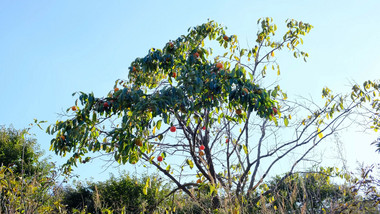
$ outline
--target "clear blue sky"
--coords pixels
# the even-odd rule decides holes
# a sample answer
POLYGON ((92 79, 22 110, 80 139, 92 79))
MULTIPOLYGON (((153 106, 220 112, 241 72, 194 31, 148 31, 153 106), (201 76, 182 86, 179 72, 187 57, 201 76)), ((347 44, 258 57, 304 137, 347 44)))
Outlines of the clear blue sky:
MULTIPOLYGON (((0 86, 2 105, 0 105, 0 125, 12 125, 18 129, 25 128, 35 118, 53 123, 60 117, 57 115, 73 104, 75 98, 70 95, 75 91, 93 92, 98 96, 102 96, 112 89, 115 79, 127 77, 127 69, 132 60, 145 55, 148 49, 153 47, 162 48, 167 41, 187 32, 188 28, 205 22, 210 18, 228 27, 227 33, 238 35, 242 45, 253 43, 257 29, 256 20, 262 17, 273 17, 279 27, 288 17, 311 23, 315 27, 306 38, 304 48, 310 55, 308 63, 279 55, 282 74, 280 83, 283 89, 291 94, 320 97, 321 87, 328 86, 335 91, 344 92, 350 89, 349 85, 352 80, 361 83, 365 80, 379 78, 380 70, 380 31, 378 26, 380 22, 380 0, 352 1, 332 0, 308 1, 265 1, 261 0, 211 1, 85 1, 53 1, 49 0, 21 1, 2 0, 0 4, 0 86)), ((348 160, 354 164, 356 160, 370 162, 380 158, 369 145, 376 135, 357 138, 348 138, 346 151, 348 160)), ((92 176, 98 181, 108 177, 108 172, 97 175, 100 170, 99 161, 75 171, 80 174, 82 179, 92 176)), ((37 129, 32 129, 41 147, 47 151, 50 145, 50 136, 37 129)), ((48 151, 54 161, 63 162, 48 151)))

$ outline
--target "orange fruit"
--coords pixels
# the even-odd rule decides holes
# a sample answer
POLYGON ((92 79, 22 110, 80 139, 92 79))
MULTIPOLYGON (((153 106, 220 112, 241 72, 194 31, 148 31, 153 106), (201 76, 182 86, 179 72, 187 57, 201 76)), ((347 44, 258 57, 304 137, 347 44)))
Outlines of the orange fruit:
POLYGON ((242 112, 242 110, 241 109, 237 109, 236 112, 236 114, 240 115, 242 112))
POLYGON ((200 56, 198 52, 196 52, 195 54, 194 52, 194 57, 198 58, 200 56))
POLYGON ((278 111, 277 110, 274 106, 273 109, 273 113, 276 114, 277 114, 278 111))
POLYGON ((199 151, 199 155, 202 156, 204 155, 204 152, 203 151, 199 151))
POLYGON ((71 110, 72 108, 72 111, 76 111, 77 110, 76 106, 72 106, 71 110))
POLYGON ((64 142, 66 138, 64 135, 61 135, 60 137, 64 142))
POLYGON ((163 157, 162 156, 158 156, 157 159, 157 161, 161 162, 162 160, 163 162, 163 157))
POLYGON ((223 39, 226 41, 230 38, 226 35, 224 35, 223 39))
POLYGON ((114 90, 116 92, 120 89, 116 87, 114 90))
POLYGON ((173 72, 172 77, 175 78, 176 78, 176 72, 173 72))
POLYGON ((133 66, 132 71, 135 72, 136 71, 136 67, 133 66))
POLYGON ((171 132, 175 132, 176 131, 176 127, 174 126, 173 125, 170 129, 171 132))
POLYGON ((216 66, 218 69, 222 69, 223 68, 223 64, 219 62, 216 64, 216 66))
POLYGON ((198 184, 202 183, 201 179, 198 179, 197 182, 198 184))

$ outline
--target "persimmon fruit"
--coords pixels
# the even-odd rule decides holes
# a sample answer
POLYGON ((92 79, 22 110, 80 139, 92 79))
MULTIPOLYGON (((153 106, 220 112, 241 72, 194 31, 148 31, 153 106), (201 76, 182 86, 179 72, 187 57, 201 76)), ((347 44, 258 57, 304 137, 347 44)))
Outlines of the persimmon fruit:
POLYGON ((222 69, 223 68, 223 64, 219 62, 216 64, 216 66, 218 69, 222 69))
POLYGON ((163 161, 163 157, 162 156, 158 156, 157 159, 157 161, 162 162, 163 161))
POLYGON ((241 109, 237 109, 236 112, 236 114, 240 115, 242 112, 242 110, 241 109))

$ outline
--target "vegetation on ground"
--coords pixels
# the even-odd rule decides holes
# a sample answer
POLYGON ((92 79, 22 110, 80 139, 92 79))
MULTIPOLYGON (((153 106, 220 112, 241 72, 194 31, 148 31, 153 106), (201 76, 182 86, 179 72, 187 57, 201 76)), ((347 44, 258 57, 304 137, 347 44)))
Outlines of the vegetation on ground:
POLYGON ((275 79, 281 74, 277 57, 278 52, 285 50, 295 58, 307 59, 308 53, 300 49, 304 37, 314 28, 310 24, 291 19, 286 21, 286 31, 279 36, 276 25, 270 17, 258 20, 258 31, 253 45, 247 49, 241 46, 236 35, 227 34, 225 27, 211 21, 189 29, 188 33, 166 43, 162 49, 151 48, 146 56, 137 58, 130 64, 128 80, 116 80, 114 87, 108 94, 98 97, 92 93, 78 92, 76 103, 68 108, 66 117, 47 128, 47 133, 53 135, 50 149, 60 156, 69 158, 62 167, 64 175, 70 175, 74 166, 91 162, 91 153, 99 153, 110 156, 118 164, 129 164, 156 169, 159 175, 138 178, 127 175, 115 176, 106 181, 71 187, 63 187, 55 183, 55 174, 48 171, 54 167, 40 161, 38 151, 32 149, 35 141, 25 140, 24 135, 10 132, 3 136, 8 136, 0 148, 10 154, 16 154, 13 162, 3 161, 2 176, 7 178, 2 183, 2 209, 6 212, 41 212, 48 208, 50 212, 71 213, 276 213, 292 212, 309 213, 375 212, 380 201, 377 191, 380 182, 371 173, 372 168, 362 167, 362 172, 356 176, 336 168, 313 168, 307 171, 299 166, 306 161, 314 160, 312 153, 321 144, 332 141, 343 129, 355 124, 365 124, 363 128, 377 131, 380 126, 379 81, 367 81, 361 86, 356 84, 348 94, 335 94, 327 87, 322 89, 322 104, 288 97, 275 79), (282 172, 276 171, 281 163, 287 163, 282 172), (14 151, 8 151, 12 144, 16 144, 14 151), (28 198, 39 198, 29 204, 28 198), (30 180, 29 185, 24 182, 26 177, 30 180), (43 168, 38 167, 40 163, 45 164, 43 168), (331 179, 339 179, 336 183, 331 179))

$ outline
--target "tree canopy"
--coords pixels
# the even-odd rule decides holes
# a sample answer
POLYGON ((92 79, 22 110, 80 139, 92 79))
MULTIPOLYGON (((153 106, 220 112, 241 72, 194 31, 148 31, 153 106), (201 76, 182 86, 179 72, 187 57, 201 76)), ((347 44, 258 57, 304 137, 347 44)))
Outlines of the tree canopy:
POLYGON ((51 150, 62 156, 71 155, 64 167, 68 174, 77 163, 87 163, 90 159, 88 152, 103 152, 113 156, 114 160, 121 164, 142 162, 155 167, 177 186, 173 191, 181 190, 196 201, 197 199, 193 189, 206 190, 212 202, 212 210, 228 204, 230 210, 237 209, 244 204, 254 205, 261 199, 256 193, 262 191, 262 195, 270 195, 272 190, 261 186, 264 180, 278 162, 283 161, 291 154, 298 154, 293 162, 289 164, 288 173, 278 180, 279 184, 293 173, 299 163, 306 159, 313 149, 342 128, 352 115, 360 115, 365 119, 370 119, 375 130, 379 129, 378 115, 371 113, 369 108, 357 108, 364 106, 366 101, 370 103, 372 110, 379 111, 380 105, 377 97, 379 93, 379 82, 366 81, 362 90, 357 84, 353 88, 353 92, 348 95, 334 95, 328 87, 321 91, 326 104, 320 106, 308 105, 289 99, 277 84, 268 87, 263 84, 269 75, 280 75, 280 67, 276 60, 276 53, 286 48, 295 58, 307 59, 308 54, 298 48, 303 42, 302 37, 310 32, 312 25, 291 19, 286 21, 287 31, 279 38, 275 37, 277 29, 271 18, 263 18, 258 21, 259 28, 256 41, 252 48, 241 48, 236 35, 227 34, 224 27, 212 21, 189 29, 188 34, 170 41, 161 49, 151 48, 146 56, 134 60, 129 68, 129 76, 127 80, 117 80, 113 88, 106 96, 97 97, 92 93, 78 92, 75 104, 67 109, 67 119, 48 127, 47 132, 56 136, 51 140, 51 150), (223 50, 214 56, 212 49, 216 45, 223 50), (185 171, 191 171, 190 176, 185 177, 185 171), (222 206, 221 198, 227 199, 222 206), (170 157, 175 157, 175 161, 170 161, 170 157))
POLYGON ((3 126, 0 129, 0 165, 12 168, 15 173, 21 174, 23 170, 26 175, 30 175, 36 172, 41 170, 42 166, 41 167, 42 161, 38 160, 40 159, 43 153, 39 149, 35 139, 30 138, 26 138, 27 130, 17 130, 12 127, 7 128, 3 126))

